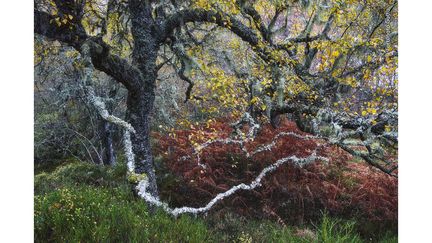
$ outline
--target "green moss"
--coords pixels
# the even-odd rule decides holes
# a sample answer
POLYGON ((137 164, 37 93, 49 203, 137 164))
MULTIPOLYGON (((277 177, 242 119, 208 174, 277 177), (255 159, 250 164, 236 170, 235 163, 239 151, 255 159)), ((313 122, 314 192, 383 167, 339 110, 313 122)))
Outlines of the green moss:
POLYGON ((73 162, 60 166, 51 173, 43 172, 35 176, 35 182, 34 184, 35 194, 42 194, 66 186, 78 185, 81 184, 97 186, 112 186, 124 184, 126 183, 126 167, 123 163, 112 167, 103 166, 87 163, 77 162, 73 162))
POLYGON ((132 173, 129 175, 128 176, 128 181, 131 183, 137 183, 141 181, 142 180, 146 179, 148 177, 144 174, 140 174, 132 173))

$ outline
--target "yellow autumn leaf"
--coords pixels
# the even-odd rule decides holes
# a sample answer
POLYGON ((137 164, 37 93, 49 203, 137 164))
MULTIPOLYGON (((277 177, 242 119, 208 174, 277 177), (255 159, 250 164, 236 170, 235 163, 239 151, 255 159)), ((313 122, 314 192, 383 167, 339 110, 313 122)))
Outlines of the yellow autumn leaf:
POLYGON ((337 50, 333 52, 332 55, 334 57, 338 57, 339 55, 339 51, 337 50))
POLYGON ((389 125, 385 125, 385 130, 386 132, 390 132, 391 131, 391 127, 389 125))

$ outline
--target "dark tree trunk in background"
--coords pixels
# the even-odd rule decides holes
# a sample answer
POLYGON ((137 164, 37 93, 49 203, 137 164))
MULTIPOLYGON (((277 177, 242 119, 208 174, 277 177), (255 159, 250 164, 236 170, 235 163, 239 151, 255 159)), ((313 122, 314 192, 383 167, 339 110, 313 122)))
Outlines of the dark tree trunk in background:
MULTIPOLYGON (((113 140, 115 126, 109 122, 104 119, 103 122, 103 145, 105 149, 104 154, 105 158, 104 159, 104 163, 110 165, 115 165, 116 163, 116 156, 114 146, 114 138, 113 140)), ((114 85, 108 93, 108 100, 106 103, 106 107, 109 112, 112 113, 114 109, 113 108, 114 105, 112 101, 115 97, 117 93, 118 89, 114 85)))
POLYGON ((103 136, 104 156, 103 160, 105 165, 115 165, 116 163, 116 158, 113 143, 113 126, 108 121, 104 120, 102 121, 103 125, 103 136))

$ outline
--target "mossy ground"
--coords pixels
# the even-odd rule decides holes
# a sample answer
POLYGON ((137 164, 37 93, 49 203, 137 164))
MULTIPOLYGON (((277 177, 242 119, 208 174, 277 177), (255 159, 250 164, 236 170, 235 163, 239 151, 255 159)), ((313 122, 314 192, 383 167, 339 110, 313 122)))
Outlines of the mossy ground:
MULTIPOLYGON (((150 214, 145 203, 134 195, 131 184, 126 180, 126 166, 120 165, 113 167, 108 167, 76 162, 61 165, 51 172, 41 172, 35 176, 35 207, 34 212, 35 232, 35 242, 330 242, 368 242, 356 233, 356 223, 332 219, 325 215, 319 224, 303 228, 291 227, 283 227, 273 222, 243 220, 233 214, 227 214, 222 217, 216 217, 212 215, 195 217, 186 215, 175 219, 160 211, 150 214)), ((397 237, 392 234, 381 237, 381 242, 397 242, 397 237)))

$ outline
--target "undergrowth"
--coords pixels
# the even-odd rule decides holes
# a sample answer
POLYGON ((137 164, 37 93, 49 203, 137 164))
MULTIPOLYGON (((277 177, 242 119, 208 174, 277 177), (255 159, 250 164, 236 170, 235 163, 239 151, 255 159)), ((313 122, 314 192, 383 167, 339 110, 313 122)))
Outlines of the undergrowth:
MULTIPOLYGON (((319 224, 300 228, 292 226, 283 226, 267 220, 251 220, 228 213, 222 216, 213 214, 196 217, 185 215, 175 219, 160 211, 150 214, 144 201, 135 196, 131 185, 125 180, 126 170, 124 165, 119 165, 112 168, 77 162, 60 166, 51 173, 43 172, 35 177, 35 199, 34 218, 35 228, 34 232, 35 242, 367 242, 356 233, 356 223, 333 219, 324 214, 319 224)), ((386 235, 381 242, 397 242, 397 238, 393 235, 386 235)))
POLYGON ((349 220, 355 218, 358 223, 361 237, 377 241, 376 237, 390 231, 397 235, 398 207, 398 180, 373 168, 363 161, 358 161, 342 149, 317 139, 302 139, 292 136, 279 136, 283 131, 303 135, 307 135, 299 130, 294 122, 283 119, 276 130, 268 124, 263 126, 255 138, 245 143, 243 149, 235 143, 214 143, 198 151, 200 156, 194 155, 196 145, 217 138, 228 138, 232 136, 232 129, 226 121, 216 121, 209 125, 198 125, 193 129, 176 130, 171 133, 154 133, 157 142, 155 148, 163 180, 159 184, 162 189, 161 195, 169 200, 171 204, 177 206, 184 205, 199 206, 205 204, 218 194, 238 184, 250 182, 265 168, 279 159, 289 156, 305 157, 316 151, 318 155, 328 158, 328 163, 315 162, 301 168, 289 163, 280 167, 263 180, 260 187, 251 191, 242 191, 225 200, 215 210, 228 210, 251 219, 267 219, 288 225, 305 225, 319 222, 322 217, 322 211, 327 211, 330 216, 349 220), (272 148, 248 157, 245 153, 244 148, 251 153, 266 144, 273 144, 272 148), (183 195, 195 195, 187 198, 183 195))
POLYGON ((127 188, 122 187, 112 188, 97 188, 90 186, 79 186, 75 188, 66 187, 43 195, 35 196, 35 241, 40 242, 138 242, 146 241, 151 242, 203 242, 207 240, 209 234, 204 223, 195 220, 187 216, 174 220, 167 215, 159 212, 154 215, 150 215, 144 202, 136 200, 127 188))

